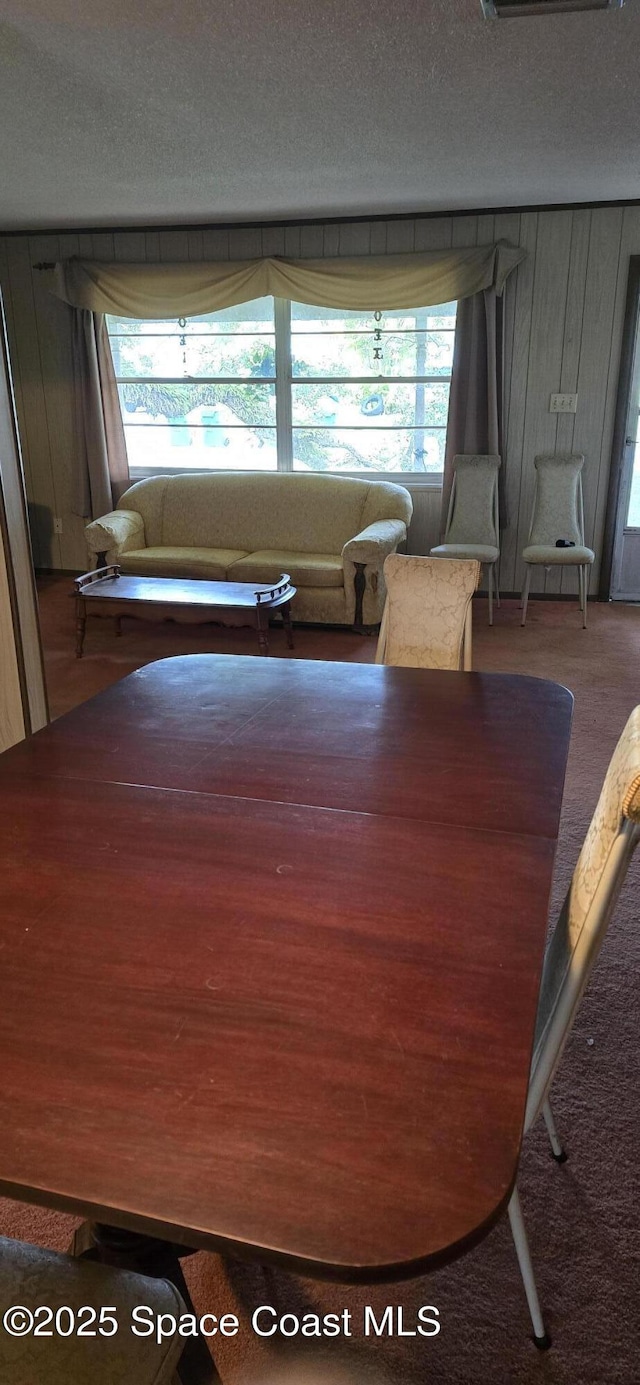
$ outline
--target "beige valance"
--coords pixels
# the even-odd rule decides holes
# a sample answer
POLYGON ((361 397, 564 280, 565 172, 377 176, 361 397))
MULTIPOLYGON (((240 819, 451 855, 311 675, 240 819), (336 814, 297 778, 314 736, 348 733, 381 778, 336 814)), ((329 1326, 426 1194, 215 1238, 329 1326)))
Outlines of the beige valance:
POLYGON ((162 319, 200 315, 270 295, 308 304, 365 311, 408 309, 451 302, 493 286, 500 295, 507 277, 527 253, 500 241, 495 245, 421 253, 370 257, 311 259, 264 258, 239 261, 168 263, 112 263, 72 258, 56 264, 54 293, 72 306, 127 318, 162 319))

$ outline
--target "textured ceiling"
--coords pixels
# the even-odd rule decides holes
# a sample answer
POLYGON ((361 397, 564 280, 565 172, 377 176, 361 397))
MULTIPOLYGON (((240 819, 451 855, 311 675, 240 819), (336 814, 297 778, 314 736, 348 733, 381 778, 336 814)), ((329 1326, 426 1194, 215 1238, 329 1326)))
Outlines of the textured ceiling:
POLYGON ((485 21, 477 0, 181 0, 0 0, 0 228, 22 228, 254 220, 640 198, 640 0, 629 0, 621 11, 485 21))

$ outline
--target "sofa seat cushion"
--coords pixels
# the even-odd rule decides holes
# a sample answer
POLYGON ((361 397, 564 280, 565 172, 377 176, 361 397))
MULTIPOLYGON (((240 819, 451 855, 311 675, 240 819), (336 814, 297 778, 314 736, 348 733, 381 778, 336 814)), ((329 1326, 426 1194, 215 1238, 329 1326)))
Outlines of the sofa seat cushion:
POLYGON ((214 580, 225 580, 230 566, 246 556, 244 550, 217 548, 179 547, 162 546, 131 550, 121 554, 117 560, 123 573, 142 576, 157 576, 214 580))
POLYGON ((322 553, 302 553, 274 550, 260 550, 252 553, 233 562, 228 571, 229 580, 264 583, 279 578, 282 573, 288 573, 294 586, 301 587, 342 587, 344 583, 343 565, 341 555, 322 553))

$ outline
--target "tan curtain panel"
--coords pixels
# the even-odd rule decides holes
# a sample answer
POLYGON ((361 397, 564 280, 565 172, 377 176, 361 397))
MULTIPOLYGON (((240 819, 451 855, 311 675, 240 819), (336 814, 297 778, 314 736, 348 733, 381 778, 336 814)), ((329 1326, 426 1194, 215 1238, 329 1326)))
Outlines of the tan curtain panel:
POLYGON ((79 464, 76 474, 72 506, 74 513, 86 518, 95 518, 110 511, 130 482, 126 445, 108 334, 104 316, 85 309, 77 309, 72 315, 72 338, 75 393, 76 426, 79 464))
POLYGON ((499 295, 509 274, 527 253, 501 242, 488 246, 393 256, 297 260, 273 258, 239 261, 144 264, 108 263, 73 258, 56 264, 54 292, 70 305, 97 313, 143 319, 163 319, 204 314, 270 295, 313 305, 366 311, 408 309, 460 300, 492 287, 499 295))

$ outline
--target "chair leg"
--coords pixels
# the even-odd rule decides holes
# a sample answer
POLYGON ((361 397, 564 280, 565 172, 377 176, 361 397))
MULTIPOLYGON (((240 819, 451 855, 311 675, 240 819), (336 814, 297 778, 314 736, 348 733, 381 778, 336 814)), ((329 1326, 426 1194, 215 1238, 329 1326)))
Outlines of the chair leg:
POLYGON ((541 1312, 521 1207, 518 1192, 516 1187, 509 1202, 508 1211, 511 1228, 533 1328, 533 1341, 540 1350, 546 1350, 551 1344, 551 1340, 546 1332, 541 1312))
POLYGON ((493 564, 488 564, 488 593, 489 615, 489 625, 493 626, 493 564))
POLYGON ((583 628, 587 629, 587 600, 588 578, 588 569, 586 566, 582 566, 580 570, 581 576, 581 585, 582 601, 581 605, 583 617, 583 628))
POLYGON ((495 589, 496 603, 499 609, 501 604, 500 599, 499 578, 499 574, 498 565, 497 562, 494 566, 495 578, 495 589))
POLYGON ((521 603, 522 609, 521 626, 525 625, 531 577, 531 565, 527 564, 524 584, 522 592, 521 603))
POLYGON ((558 1136, 554 1118, 549 1099, 550 1098, 546 1098, 542 1106, 542 1112, 549 1137, 553 1158, 559 1163, 565 1163, 568 1157, 562 1145, 558 1136))

